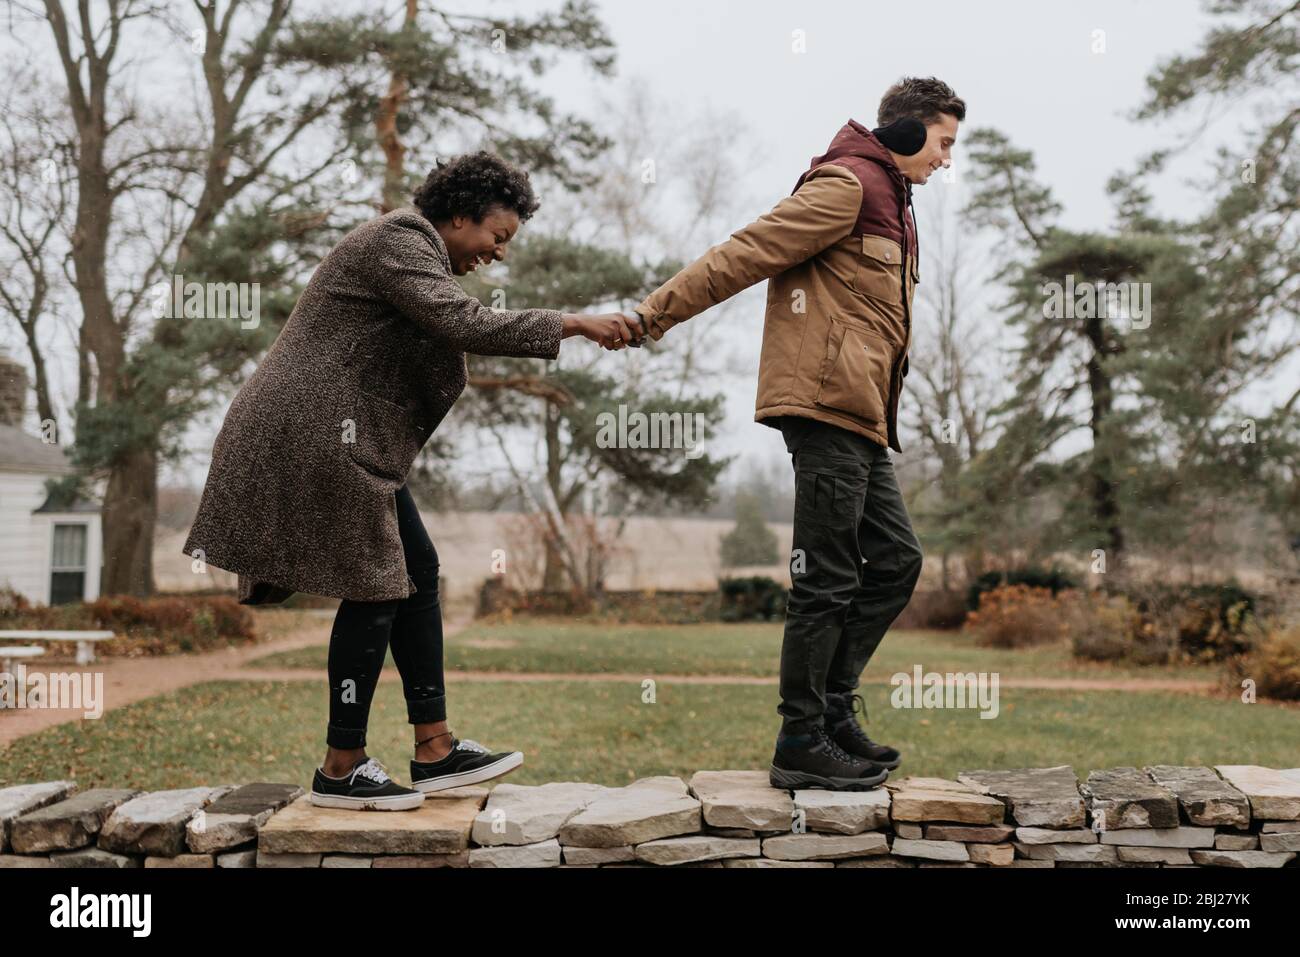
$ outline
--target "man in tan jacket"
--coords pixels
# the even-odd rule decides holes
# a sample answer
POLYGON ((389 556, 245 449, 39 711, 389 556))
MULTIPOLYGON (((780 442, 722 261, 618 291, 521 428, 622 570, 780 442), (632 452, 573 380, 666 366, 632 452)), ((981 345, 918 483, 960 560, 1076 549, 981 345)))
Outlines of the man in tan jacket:
POLYGON ((754 419, 782 431, 795 470, 794 546, 780 676, 782 726, 770 771, 773 787, 859 790, 877 786, 901 760, 898 750, 870 741, 854 716, 860 674, 888 628, 907 603, 920 573, 922 555, 895 479, 889 448, 899 452, 897 409, 911 341, 911 305, 920 270, 910 188, 925 183, 940 166, 947 167, 966 104, 936 78, 904 78, 887 90, 880 103, 874 131, 851 119, 838 131, 826 153, 813 159, 788 198, 677 273, 636 307, 645 334, 658 341, 670 328, 764 279, 769 280, 754 419))

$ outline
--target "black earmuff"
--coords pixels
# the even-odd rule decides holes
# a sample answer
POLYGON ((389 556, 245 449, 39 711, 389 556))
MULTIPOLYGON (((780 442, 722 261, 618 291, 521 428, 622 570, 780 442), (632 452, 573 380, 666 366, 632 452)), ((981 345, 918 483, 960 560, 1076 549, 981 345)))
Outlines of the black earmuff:
POLYGON ((914 155, 921 150, 927 140, 927 131, 925 125, 918 119, 906 117, 872 130, 873 135, 887 148, 900 155, 909 156, 914 155))

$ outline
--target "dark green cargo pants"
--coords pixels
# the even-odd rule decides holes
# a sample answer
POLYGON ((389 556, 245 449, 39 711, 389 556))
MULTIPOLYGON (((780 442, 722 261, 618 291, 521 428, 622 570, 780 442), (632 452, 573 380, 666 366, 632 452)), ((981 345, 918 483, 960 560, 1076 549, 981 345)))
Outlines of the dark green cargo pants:
POLYGON ((889 627, 908 602, 921 572, 922 554, 901 495, 888 449, 865 437, 814 419, 786 416, 781 428, 794 465, 796 489, 791 567, 792 577, 780 664, 782 735, 803 734, 823 721, 827 694, 846 695, 857 687, 862 672, 889 627))

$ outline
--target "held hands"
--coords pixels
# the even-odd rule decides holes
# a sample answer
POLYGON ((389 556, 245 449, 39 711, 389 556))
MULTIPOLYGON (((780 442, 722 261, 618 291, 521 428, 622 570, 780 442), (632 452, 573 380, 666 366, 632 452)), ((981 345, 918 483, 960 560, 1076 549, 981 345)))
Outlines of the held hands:
POLYGON ((607 350, 618 351, 629 345, 640 347, 647 333, 640 316, 635 313, 609 313, 593 315, 567 314, 563 317, 563 338, 579 335, 598 343, 607 350))

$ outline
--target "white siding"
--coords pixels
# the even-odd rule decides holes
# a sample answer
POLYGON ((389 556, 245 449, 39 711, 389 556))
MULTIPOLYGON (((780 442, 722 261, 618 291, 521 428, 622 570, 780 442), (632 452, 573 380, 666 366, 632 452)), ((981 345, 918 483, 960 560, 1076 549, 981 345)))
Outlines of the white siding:
POLYGON ((74 513, 51 512, 32 514, 46 499, 44 481, 51 476, 31 473, 0 471, 0 585, 13 588, 33 603, 48 604, 50 597, 50 580, 54 524, 87 524, 85 599, 93 599, 99 595, 102 554, 101 522, 99 513, 78 512, 74 513))

